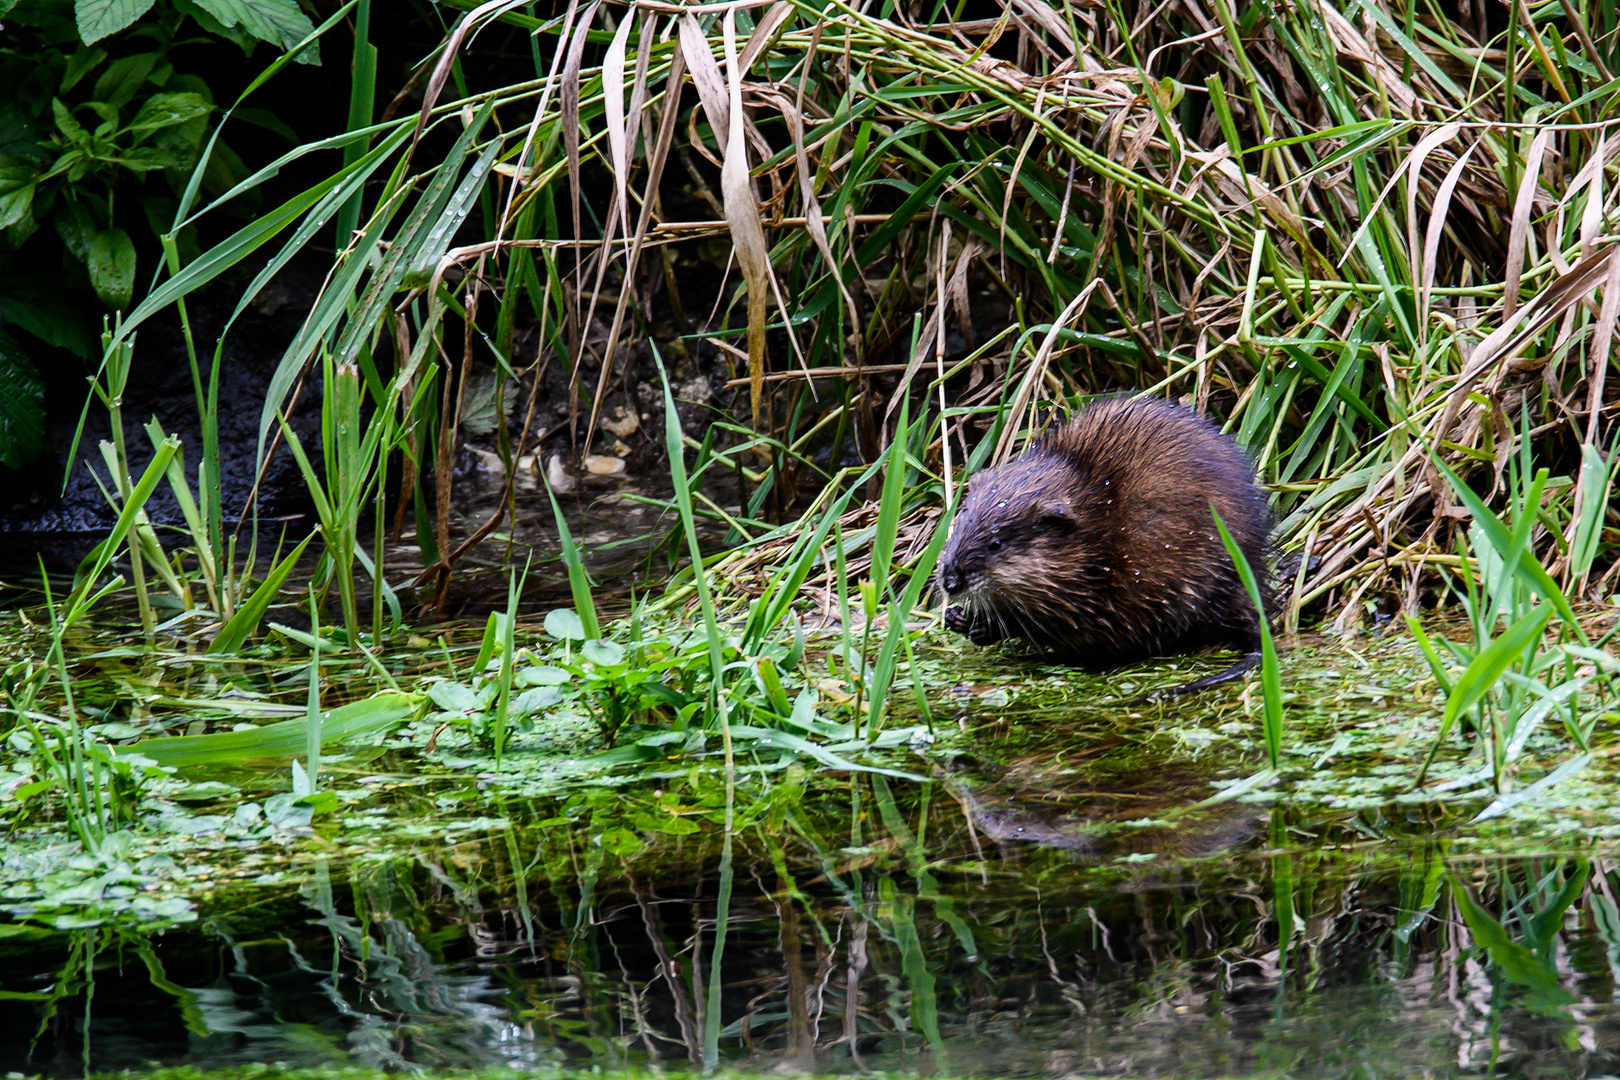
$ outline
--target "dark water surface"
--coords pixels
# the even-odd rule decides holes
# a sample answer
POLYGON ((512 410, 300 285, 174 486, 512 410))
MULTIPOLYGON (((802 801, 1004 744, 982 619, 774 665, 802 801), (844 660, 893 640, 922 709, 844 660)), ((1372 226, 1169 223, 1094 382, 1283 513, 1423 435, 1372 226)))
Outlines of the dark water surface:
POLYGON ((1198 778, 1160 771, 1106 791, 1032 796, 1015 774, 970 791, 949 777, 924 785, 868 777, 787 779, 754 804, 738 799, 730 842, 710 817, 638 832, 610 823, 618 791, 528 807, 493 829, 423 837, 414 850, 326 857, 310 842, 283 878, 255 884, 249 868, 202 906, 200 920, 153 935, 107 927, 0 940, 0 1071, 64 1076, 154 1063, 214 1066, 253 1062, 423 1067, 656 1065, 688 1070, 709 1051, 728 1065, 848 1073, 879 1069, 962 1076, 1598 1076, 1620 1071, 1620 1013, 1612 1005, 1620 957, 1620 913, 1610 861, 1595 852, 1487 857, 1458 846, 1398 839, 1427 823, 1363 812, 1351 819, 1316 821, 1239 802, 1169 810, 1198 778))

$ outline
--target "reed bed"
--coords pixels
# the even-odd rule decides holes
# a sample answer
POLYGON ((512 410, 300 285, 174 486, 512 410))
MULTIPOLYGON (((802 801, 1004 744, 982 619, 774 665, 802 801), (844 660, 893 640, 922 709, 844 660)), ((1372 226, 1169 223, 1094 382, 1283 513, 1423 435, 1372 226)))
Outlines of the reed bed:
MULTIPOLYGON (((1252 449, 1278 494, 1282 544, 1301 553, 1293 598, 1351 612, 1376 598, 1416 607, 1432 560, 1455 559, 1457 508, 1428 456, 1432 449, 1494 500, 1509 456, 1526 433, 1555 474, 1534 547, 1577 594, 1607 595, 1617 569, 1607 559, 1575 580, 1567 550, 1581 518, 1606 501, 1614 387, 1606 384, 1620 282, 1615 236, 1614 12, 1560 4, 1512 7, 1502 27, 1478 12, 1319 0, 1275 7, 1190 3, 991 4, 971 20, 939 8, 780 2, 683 8, 657 3, 575 9, 535 30, 558 37, 557 146, 546 92, 525 139, 534 180, 505 194, 511 208, 566 170, 568 213, 581 222, 581 175, 593 154, 613 179, 601 244, 575 248, 574 278, 616 294, 593 404, 598 407, 616 351, 680 304, 675 279, 651 263, 649 238, 725 235, 733 245, 733 270, 709 333, 734 346, 755 430, 773 440, 765 486, 795 480, 795 453, 834 410, 868 462, 887 444, 902 391, 938 404, 947 420, 916 463, 936 502, 906 519, 917 538, 964 466, 1004 460, 1033 431, 1089 394, 1127 388, 1181 396, 1220 415, 1252 449), (675 143, 719 167, 720 220, 663 220, 659 200, 675 143), (617 21, 598 70, 580 65, 593 27, 617 21), (1010 326, 992 349, 975 347, 1010 326)), ((579 337, 598 293, 582 284, 558 319, 558 337, 579 337)), ((873 505, 846 517, 845 536, 860 534, 873 505)), ((466 26, 511 5, 483 5, 466 26)))
MULTIPOLYGON (((1620 300, 1615 158, 1620 152, 1620 55, 1613 4, 1513 2, 1504 10, 1371 0, 1236 4, 1223 0, 986 0, 970 5, 744 0, 722 4, 572 2, 550 19, 513 0, 467 7, 420 75, 421 110, 374 125, 360 109, 353 132, 286 155, 342 151, 343 169, 173 273, 111 335, 113 350, 146 318, 268 244, 281 247, 242 303, 334 217, 352 226, 325 291, 286 355, 262 420, 266 446, 310 365, 351 374, 394 427, 347 474, 357 493, 397 451, 433 582, 441 592, 460 552, 448 537, 449 471, 467 373, 492 362, 508 394, 526 372, 555 363, 567 369, 587 453, 606 399, 646 337, 662 338, 676 365, 709 348, 732 363, 738 425, 702 442, 749 479, 739 521, 785 521, 829 503, 808 493, 885 459, 903 399, 934 418, 908 456, 907 550, 917 554, 967 472, 1015 454, 1022 442, 1093 394, 1127 389, 1179 397, 1218 416, 1251 448, 1278 500, 1280 545, 1296 555, 1290 621, 1308 604, 1354 619, 1371 608, 1411 610, 1434 594, 1434 567, 1456 562, 1461 511, 1431 453, 1499 507, 1506 464, 1525 438, 1551 475, 1530 547, 1575 598, 1603 598, 1616 588, 1612 449, 1619 380, 1608 380, 1620 300), (469 85, 480 37, 500 24, 529 36, 535 77, 493 89, 469 85), (727 258, 718 286, 689 271, 718 237, 727 258)), ((736 589, 793 536, 733 533, 736 589)), ((856 538, 877 509, 855 507, 841 529, 856 538)))

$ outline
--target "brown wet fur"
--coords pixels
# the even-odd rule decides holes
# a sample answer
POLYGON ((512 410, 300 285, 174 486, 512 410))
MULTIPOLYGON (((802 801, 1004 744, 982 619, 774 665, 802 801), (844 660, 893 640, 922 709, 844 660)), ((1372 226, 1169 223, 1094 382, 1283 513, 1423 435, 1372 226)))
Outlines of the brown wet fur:
POLYGON ((945 623, 980 644, 1019 637, 1067 661, 1099 669, 1221 645, 1252 652, 1260 646, 1254 608, 1212 521, 1212 502, 1262 582, 1269 579, 1271 514, 1248 455, 1209 421, 1176 404, 1156 399, 1107 398, 1095 403, 1009 464, 974 475, 958 511, 934 581, 949 597, 945 623))

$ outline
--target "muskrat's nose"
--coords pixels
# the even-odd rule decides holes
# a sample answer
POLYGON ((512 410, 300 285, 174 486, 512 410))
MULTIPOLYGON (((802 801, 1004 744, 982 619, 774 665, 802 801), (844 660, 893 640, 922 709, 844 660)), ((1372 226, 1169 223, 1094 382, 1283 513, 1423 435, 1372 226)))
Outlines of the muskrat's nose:
POLYGON ((941 583, 946 592, 954 593, 960 590, 962 583, 960 574, 955 567, 942 568, 940 576, 941 583))

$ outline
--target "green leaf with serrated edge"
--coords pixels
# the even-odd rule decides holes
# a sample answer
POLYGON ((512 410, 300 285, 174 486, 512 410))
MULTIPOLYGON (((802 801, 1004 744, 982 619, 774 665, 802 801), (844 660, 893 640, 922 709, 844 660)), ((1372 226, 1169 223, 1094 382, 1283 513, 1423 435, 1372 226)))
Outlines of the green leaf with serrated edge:
POLYGON ((206 115, 213 111, 213 105, 200 95, 195 93, 156 94, 145 102, 127 129, 132 132, 150 131, 181 124, 206 115))
MULTIPOLYGON (((294 0, 191 0, 226 27, 239 27, 284 51, 290 49, 314 31, 313 25, 294 0)), ((313 45, 299 62, 319 64, 319 55, 313 45)))
POLYGON ((0 464, 20 470, 37 458, 43 445, 45 427, 44 384, 38 372, 14 339, 0 330, 0 464))
POLYGON ((136 251, 132 240, 122 228, 115 227, 96 233, 90 238, 86 263, 92 285, 101 301, 114 309, 125 309, 132 301, 136 271, 136 251))
POLYGON ((75 0, 75 15, 80 38, 88 45, 128 27, 153 7, 155 0, 75 0))

